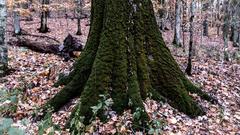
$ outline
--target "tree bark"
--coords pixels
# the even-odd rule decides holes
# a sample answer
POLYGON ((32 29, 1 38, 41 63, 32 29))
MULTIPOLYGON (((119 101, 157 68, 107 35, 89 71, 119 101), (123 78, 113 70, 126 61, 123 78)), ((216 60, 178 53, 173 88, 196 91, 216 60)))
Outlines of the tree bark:
POLYGON ((175 9, 175 28, 174 37, 173 44, 177 46, 177 47, 181 47, 182 46, 181 41, 181 31, 180 33, 181 27, 181 0, 176 0, 175 9))
POLYGON ((206 16, 203 22, 203 36, 208 36, 208 20, 206 16))
POLYGON ((20 19, 20 14, 18 10, 20 10, 18 8, 20 7, 20 3, 19 3, 15 1, 13 2, 15 2, 14 5, 15 3, 14 7, 13 16, 14 30, 14 34, 16 35, 20 35, 21 34, 20 19))
POLYGON ((82 35, 81 28, 81 23, 82 9, 83 4, 82 0, 77 0, 77 8, 76 6, 77 14, 77 31, 76 35, 82 35))
POLYGON ((189 28, 190 32, 190 38, 189 47, 189 51, 188 62, 187 67, 185 71, 188 75, 191 75, 192 73, 191 74, 192 70, 192 64, 193 48, 193 36, 194 32, 193 34, 194 24, 193 25, 194 21, 194 6, 195 0, 192 0, 190 10, 191 14, 190 21, 190 30, 189 28))
POLYGON ((230 20, 229 15, 229 8, 228 10, 229 6, 229 2, 227 1, 225 1, 224 4, 225 7, 224 8, 225 12, 224 10, 225 14, 224 12, 224 17, 223 32, 224 48, 224 58, 222 58, 226 61, 229 61, 228 46, 228 41, 229 25, 229 18, 230 20))
POLYGON ((188 94, 188 92, 197 93, 201 97, 212 102, 212 98, 191 83, 185 76, 172 56, 168 48, 166 47, 156 22, 151 1, 133 0, 132 1, 124 0, 117 1, 113 0, 93 0, 91 12, 91 25, 87 43, 85 48, 80 57, 74 65, 74 69, 68 76, 63 78, 57 85, 67 85, 47 103, 44 107, 53 107, 54 111, 58 110, 65 104, 75 97, 80 96, 79 102, 76 106, 69 119, 71 133, 76 134, 83 131, 76 126, 80 121, 87 125, 93 117, 97 116, 102 119, 106 117, 104 114, 105 110, 102 107, 97 113, 93 113, 92 106, 96 106, 101 98, 99 95, 104 95, 112 99, 114 103, 111 108, 118 113, 122 112, 127 108, 131 108, 133 112, 141 110, 140 117, 134 119, 134 125, 144 125, 148 122, 149 118, 146 112, 142 101, 151 94, 152 98, 159 101, 163 97, 168 99, 169 104, 181 111, 192 117, 205 114, 201 108, 188 94))
POLYGON ((4 0, 0 0, 0 77, 4 76, 6 74, 8 67, 8 59, 7 46, 5 42, 5 37, 6 21, 7 14, 6 9, 6 1, 4 0))
POLYGON ((14 23, 14 34, 16 35, 20 35, 21 34, 20 21, 19 12, 18 11, 14 11, 13 13, 14 23))
POLYGON ((42 53, 48 53, 59 54, 59 45, 58 43, 52 44, 47 42, 45 43, 46 42, 41 42, 32 40, 22 37, 18 37, 17 40, 10 40, 8 43, 9 45, 16 46, 26 47, 34 51, 42 53))
POLYGON ((31 37, 31 38, 27 37, 20 36, 14 39, 10 39, 8 43, 8 45, 17 46, 26 47, 34 51, 42 53, 50 53, 62 56, 63 57, 67 60, 68 60, 73 57, 75 57, 74 52, 77 52, 82 51, 83 46, 82 45, 80 41, 70 35, 67 36, 62 44, 55 39, 47 36, 35 35, 27 34, 23 33, 23 35, 26 35, 31 37), (33 40, 32 41, 32 37, 37 37, 38 40, 35 39, 33 40), (44 40, 40 41, 39 38, 44 38, 47 40, 44 40))
POLYGON ((233 46, 236 47, 238 47, 237 39, 238 37, 238 25, 240 24, 238 24, 236 16, 235 11, 231 11, 233 12, 232 15, 233 13, 232 17, 232 21, 231 26, 232 24, 231 28, 231 32, 230 41, 234 42, 233 43, 233 46))
POLYGON ((47 10, 45 5, 48 4, 49 4, 49 0, 42 0, 42 7, 41 18, 41 22, 39 30, 39 32, 43 33, 47 33, 49 29, 47 26, 48 10, 47 12, 48 8, 47 10))

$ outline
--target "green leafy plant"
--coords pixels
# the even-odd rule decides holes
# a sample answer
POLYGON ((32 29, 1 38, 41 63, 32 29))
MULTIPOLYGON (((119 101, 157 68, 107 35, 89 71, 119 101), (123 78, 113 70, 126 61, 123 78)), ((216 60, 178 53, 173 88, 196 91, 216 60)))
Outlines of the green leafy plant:
MULTIPOLYGON (((14 122, 13 121, 11 118, 2 118, 0 121, 0 134, 3 135, 25 135, 25 131, 22 129, 21 128, 12 126, 14 122)), ((25 119, 24 118, 21 122, 22 125, 26 125, 26 123, 27 123, 25 119)))
MULTIPOLYGON (((4 89, 0 89, 0 117, 1 115, 2 119, 0 119, 0 134, 3 135, 23 135, 25 134, 25 131, 19 127, 13 126, 14 123, 12 118, 5 118, 6 116, 8 117, 12 115, 12 114, 16 112, 18 103, 20 98, 21 98, 22 93, 22 89, 21 88, 17 88, 15 89, 10 90, 4 89)), ((21 126, 22 125, 27 125, 27 120, 24 119, 20 121, 21 126)))
POLYGON ((100 99, 98 100, 98 104, 96 106, 92 106, 91 108, 93 113, 93 116, 91 120, 95 118, 100 110, 103 110, 101 111, 105 112, 109 110, 110 110, 110 109, 113 104, 113 100, 111 98, 107 98, 111 96, 106 95, 99 95, 100 99))
MULTIPOLYGON (((73 128, 78 130, 78 131, 76 135, 84 135, 85 133, 84 134, 86 127, 83 123, 83 122, 85 118, 84 116, 80 116, 78 117, 74 117, 70 123, 70 127, 74 127, 73 128)), ((74 133, 73 131, 71 135, 75 135, 75 131, 74 133)), ((75 114, 78 115, 78 114, 79 113, 75 114)))
POLYGON ((166 124, 166 122, 164 120, 160 119, 155 119, 151 121, 148 123, 149 128, 148 133, 149 134, 162 134, 163 130, 163 128, 166 124))
POLYGON ((136 121, 141 125, 142 124, 141 117, 144 112, 145 111, 141 108, 140 107, 136 108, 136 109, 133 114, 133 118, 135 122, 136 121))
POLYGON ((16 112, 17 108, 18 102, 22 93, 22 91, 19 87, 18 89, 8 90, 4 89, 0 89, 0 113, 1 111, 0 116, 2 117, 7 115, 8 116, 9 116, 15 112, 16 112))
MULTIPOLYGON (((91 117, 90 122, 94 120, 97 116, 100 111, 102 114, 102 112, 106 114, 105 112, 109 111, 111 106, 113 105, 113 101, 110 97, 109 99, 110 96, 106 95, 99 95, 100 99, 99 97, 98 104, 96 106, 92 106, 91 108, 93 113, 92 118, 91 117)), ((85 134, 86 129, 87 129, 92 126, 91 124, 87 126, 83 124, 83 122, 85 118, 84 116, 80 116, 78 112, 79 112, 79 108, 76 110, 75 117, 73 117, 70 123, 70 127, 77 130, 77 132, 72 132, 72 135, 80 135, 85 134)))
POLYGON ((54 135, 55 130, 56 131, 60 131, 60 126, 53 123, 52 120, 52 112, 50 108, 48 111, 47 109, 47 112, 43 119, 38 125, 38 135, 42 135, 45 134, 46 131, 49 130, 48 135, 54 135))

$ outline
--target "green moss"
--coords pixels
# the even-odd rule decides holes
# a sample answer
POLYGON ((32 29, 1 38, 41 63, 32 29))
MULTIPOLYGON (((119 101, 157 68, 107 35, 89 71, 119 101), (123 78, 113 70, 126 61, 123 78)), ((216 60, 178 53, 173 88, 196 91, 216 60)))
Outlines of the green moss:
POLYGON ((66 86, 53 98, 46 104, 54 107, 55 112, 56 111, 61 107, 67 103, 71 99, 77 96, 80 96, 81 92, 82 92, 89 77, 92 69, 93 63, 95 59, 99 44, 103 25, 104 7, 104 1, 106 0, 100 0, 98 1, 93 1, 92 3, 92 7, 95 7, 91 9, 92 16, 91 17, 91 26, 90 31, 88 36, 88 40, 84 49, 81 55, 81 56, 74 65, 74 69, 70 74, 68 77, 63 78, 63 80, 59 80, 59 82, 55 85, 65 84, 66 86))
POLYGON ((132 104, 131 108, 132 108, 133 111, 138 111, 139 109, 142 111, 138 112, 140 116, 139 117, 135 117, 134 120, 133 125, 135 129, 139 129, 139 127, 141 127, 145 125, 149 119, 149 118, 145 110, 142 99, 140 91, 140 88, 137 76, 137 70, 136 55, 133 43, 131 39, 133 38, 130 38, 129 41, 130 41, 128 45, 129 45, 128 48, 129 52, 128 50, 128 95, 130 100, 132 104))
POLYGON ((71 82, 74 76, 75 76, 75 72, 72 71, 70 74, 65 76, 64 74, 59 74, 59 78, 55 84, 54 83, 54 87, 58 87, 62 85, 66 85, 70 82, 71 82))
MULTIPOLYGON (((172 57, 170 52, 167 48, 157 27, 157 25, 154 17, 153 10, 144 10, 145 14, 142 14, 143 17, 142 17, 145 23, 145 29, 148 31, 145 31, 145 40, 147 43, 145 47, 148 56, 153 58, 149 59, 148 60, 148 66, 149 66, 151 70, 150 72, 150 76, 153 88, 161 95, 169 100, 171 105, 176 108, 192 117, 204 114, 204 113, 201 108, 192 99, 188 94, 184 85, 181 79, 184 75, 179 68, 173 57, 172 57)), ((150 7, 152 8, 149 2, 150 1, 144 1, 143 3, 142 1, 143 9, 146 9, 150 7)))
MULTIPOLYGON (((100 94, 105 94, 109 91, 111 84, 111 77, 113 65, 113 54, 112 56, 113 51, 113 47, 109 40, 108 39, 110 32, 109 34, 106 30, 102 35, 99 48, 97 55, 93 65, 92 71, 90 75, 82 93, 80 97, 80 116, 85 116, 86 120, 89 120, 92 116, 92 112, 90 107, 96 105, 100 94)), ((87 122, 89 121, 84 121, 87 122)))
POLYGON ((208 101, 212 103, 218 103, 217 99, 214 98, 201 90, 201 89, 190 82, 189 79, 188 79, 184 76, 182 79, 182 81, 187 91, 192 92, 190 93, 195 93, 203 99, 208 101))
POLYGON ((114 62, 112 72, 112 78, 110 94, 114 102, 112 109, 119 113, 121 113, 127 106, 128 101, 127 94, 127 45, 126 47, 127 42, 126 38, 127 34, 127 28, 126 24, 128 15, 124 11, 128 10, 126 5, 126 2, 117 1, 113 2, 116 3, 113 5, 118 5, 120 6, 116 6, 110 7, 109 11, 110 11, 111 15, 109 15, 109 21, 112 21, 111 25, 108 26, 112 28, 112 30, 113 30, 111 34, 112 45, 114 46, 113 51, 114 58, 114 62), (114 14, 118 14, 117 16, 114 14))
MULTIPOLYGON (((121 90, 119 93, 124 91, 124 87, 127 88, 120 82, 124 82, 126 78, 126 64, 124 65, 125 60, 126 62, 126 54, 124 57, 124 54, 126 51, 123 46, 125 37, 123 31, 122 32, 123 27, 120 22, 123 15, 116 16, 119 10, 119 6, 111 6, 113 1, 106 1, 105 10, 106 12, 104 16, 106 20, 104 26, 102 30, 100 42, 96 57, 94 61, 93 67, 91 73, 82 93, 80 98, 79 111, 80 116, 85 116, 86 120, 89 120, 92 116, 92 111, 90 107, 96 105, 99 98, 99 95, 104 94, 110 93, 111 89, 114 91, 118 92, 117 90, 121 90), (114 53, 123 54, 122 57, 116 58, 114 53), (116 76, 117 78, 112 79, 116 76), (113 73, 113 69, 115 70, 113 73), (125 75, 124 73, 125 70, 125 75)), ((117 94, 118 97, 121 94, 117 94)), ((89 121, 85 121, 86 124, 89 121)), ((98 114, 101 115, 103 114, 98 114)))
MULTIPOLYGON (((152 88, 150 80, 149 69, 148 71, 147 61, 146 50, 144 49, 145 41, 145 36, 144 31, 145 29, 143 20, 142 15, 142 7, 137 7, 141 9, 133 15, 134 21, 133 19, 134 23, 133 30, 134 28, 134 33, 130 33, 133 35, 134 39, 134 50, 136 54, 137 71, 137 75, 140 87, 141 97, 145 99, 147 96, 147 94, 152 88)), ((136 0, 135 2, 137 2, 136 0)))
POLYGON ((70 83, 69 83, 59 92, 51 99, 48 101, 47 105, 53 106, 54 110, 58 110, 64 105, 70 101, 72 99, 78 96, 80 96, 83 89, 87 80, 88 80, 88 75, 90 72, 91 71, 86 71, 84 72, 85 76, 83 74, 74 76, 70 83))
POLYGON ((156 101, 163 102, 167 102, 167 99, 161 95, 159 95, 161 94, 154 89, 151 89, 151 90, 148 95, 150 98, 156 101))

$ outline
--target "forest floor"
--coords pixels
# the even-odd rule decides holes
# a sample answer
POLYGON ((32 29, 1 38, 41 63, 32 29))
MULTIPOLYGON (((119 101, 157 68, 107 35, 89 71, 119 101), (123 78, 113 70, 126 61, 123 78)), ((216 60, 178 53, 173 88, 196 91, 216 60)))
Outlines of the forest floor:
MULTIPOLYGON (((240 77, 240 63, 233 59, 229 62, 222 62, 222 50, 223 43, 220 37, 204 37, 202 46, 199 42, 196 42, 196 54, 193 60, 193 75, 189 78, 197 85, 202 87, 202 90, 216 98, 220 104, 212 104, 206 101, 200 99, 197 95, 191 94, 191 96, 201 104, 203 108, 207 113, 203 116, 192 119, 176 110, 166 103, 158 103, 148 98, 145 102, 145 107, 151 118, 159 121, 160 125, 156 126, 157 131, 167 135, 178 134, 205 134, 224 135, 228 134, 232 135, 236 134, 240 134, 240 85, 239 81, 240 77)), ((13 113, 9 108, 3 113, 11 115, 15 122, 15 125, 26 130, 28 134, 38 134, 43 127, 38 126, 45 121, 34 122, 31 116, 33 112, 56 94, 63 86, 56 88, 52 86, 56 82, 59 73, 69 73, 74 62, 74 59, 66 62, 59 56, 52 54, 46 54, 40 53, 21 47, 9 46, 9 66, 13 70, 11 74, 5 77, 0 79, 0 89, 10 92, 19 91, 22 93, 18 95, 18 101, 14 104, 17 108, 13 113), (29 121, 27 125, 23 125, 19 121, 26 118, 29 121)), ((131 115, 127 111, 121 116, 112 116, 107 123, 102 123, 97 120, 93 122, 92 126, 87 128, 89 133, 112 134, 118 132, 128 134, 136 134, 131 129, 131 115)), ((40 35, 46 35, 58 39, 61 43, 70 31, 72 35, 76 30, 76 22, 69 20, 67 25, 65 19, 56 21, 49 19, 49 28, 53 28, 50 33, 40 35)), ((74 99, 71 104, 67 105, 49 118, 54 122, 44 129, 45 134, 51 132, 54 124, 59 125, 62 129, 76 101, 74 99)), ((167 31, 163 33, 164 39, 183 71, 187 64, 187 53, 183 52, 182 48, 176 48, 171 45, 173 35, 173 31, 167 31)), ((30 23, 24 21, 21 28, 29 33, 39 35, 37 31, 39 20, 35 20, 30 23)), ((78 38, 85 44, 89 27, 85 27, 89 20, 83 20, 82 25, 84 34, 78 38)), ((55 134, 69 134, 67 130, 55 130, 55 134)), ((0 106, 13 105, 9 102, 0 102, 0 106)), ((199 36, 195 35, 197 41, 199 36)), ((8 33, 10 38, 12 34, 8 33)), ((8 30, 11 31, 10 25, 8 30)), ((231 48, 229 49, 234 51, 235 50, 231 48)))

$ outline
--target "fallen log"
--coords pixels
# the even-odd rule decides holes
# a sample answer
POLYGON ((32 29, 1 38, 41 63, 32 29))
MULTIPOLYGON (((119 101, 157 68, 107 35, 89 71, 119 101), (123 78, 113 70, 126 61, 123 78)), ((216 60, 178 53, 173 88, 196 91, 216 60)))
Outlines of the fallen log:
POLYGON ((49 53, 58 54, 59 52, 59 44, 50 44, 46 42, 44 43, 45 42, 34 41, 23 37, 19 37, 15 39, 10 39, 8 43, 10 45, 17 46, 26 47, 34 51, 42 53, 49 53))
POLYGON ((65 39, 62 45, 58 41, 54 40, 50 41, 42 40, 41 41, 36 39, 27 38, 23 36, 19 36, 15 38, 13 38, 8 41, 8 45, 24 47, 26 47, 34 51, 42 53, 50 53, 62 56, 66 61, 70 59, 72 57, 78 57, 79 55, 79 53, 75 53, 82 51, 83 47, 82 43, 76 38, 69 34, 65 39))
POLYGON ((36 37, 49 39, 54 41, 60 44, 60 41, 58 39, 44 35, 37 35, 31 34, 24 32, 26 33, 22 33, 23 36, 29 36, 36 37))

